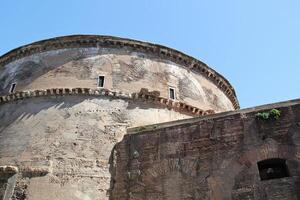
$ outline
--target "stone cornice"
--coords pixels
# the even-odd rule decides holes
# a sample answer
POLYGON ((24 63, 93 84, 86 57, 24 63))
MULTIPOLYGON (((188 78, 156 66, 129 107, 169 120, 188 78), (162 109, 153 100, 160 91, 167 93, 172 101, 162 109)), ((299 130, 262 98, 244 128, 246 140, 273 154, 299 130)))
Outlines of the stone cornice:
POLYGON ((204 63, 194 58, 176 50, 171 48, 156 44, 129 39, 122 38, 109 36, 89 35, 74 35, 70 36, 59 37, 40 41, 28 45, 22 46, 11 51, 7 53, 0 57, 0 68, 11 62, 18 59, 38 53, 52 50, 72 48, 89 47, 98 47, 119 48, 126 47, 131 48, 136 51, 143 52, 156 55, 164 59, 166 59, 178 64, 184 66, 193 71, 202 75, 215 84, 219 89, 223 91, 225 95, 229 98, 233 105, 235 109, 239 109, 239 103, 236 96, 234 89, 228 81, 224 77, 204 63))
POLYGON ((193 106, 177 101, 173 101, 169 99, 164 98, 146 94, 136 93, 126 93, 115 91, 108 90, 104 89, 77 88, 52 88, 50 89, 42 90, 24 91, 18 92, 8 95, 0 96, 0 105, 14 101, 29 98, 39 97, 60 96, 80 95, 93 96, 97 97, 98 96, 105 96, 115 98, 121 98, 121 99, 146 101, 150 103, 153 103, 159 106, 159 107, 171 109, 177 112, 183 113, 192 116, 202 116, 216 113, 212 110, 203 110, 193 106))

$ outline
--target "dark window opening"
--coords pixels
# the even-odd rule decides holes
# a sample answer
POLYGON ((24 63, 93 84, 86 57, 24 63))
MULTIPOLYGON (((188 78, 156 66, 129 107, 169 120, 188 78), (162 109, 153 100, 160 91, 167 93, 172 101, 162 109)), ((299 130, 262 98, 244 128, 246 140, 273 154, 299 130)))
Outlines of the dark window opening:
POLYGON ((10 93, 14 93, 16 87, 16 83, 15 83, 11 84, 11 86, 9 92, 10 93))
POLYGON ((175 98, 175 89, 173 88, 169 88, 169 98, 174 100, 175 98))
POLYGON ((104 76, 98 76, 98 87, 104 87, 104 76))
POLYGON ((257 163, 261 180, 277 179, 278 178, 288 177, 289 176, 288 169, 286 165, 286 160, 277 158, 278 159, 269 159, 261 161, 257 163))

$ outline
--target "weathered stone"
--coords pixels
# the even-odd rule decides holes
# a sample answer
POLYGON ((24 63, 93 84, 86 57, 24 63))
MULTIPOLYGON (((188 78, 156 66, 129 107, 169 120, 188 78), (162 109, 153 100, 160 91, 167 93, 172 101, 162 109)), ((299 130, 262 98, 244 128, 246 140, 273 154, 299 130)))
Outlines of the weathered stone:
POLYGON ((239 200, 243 199, 268 199, 272 200, 279 199, 299 199, 299 173, 299 146, 293 142, 298 134, 299 113, 300 99, 295 101, 287 102, 262 107, 212 115, 205 117, 184 120, 155 125, 155 129, 151 129, 146 126, 142 129, 138 127, 129 129, 123 140, 116 146, 117 156, 115 179, 116 181, 113 192, 114 199, 127 199, 129 194, 136 194, 138 189, 139 198, 152 199, 231 199, 239 200), (262 160, 278 158, 285 160, 288 171, 287 177, 267 180, 261 180, 257 163, 262 160), (279 109, 281 114, 278 120, 271 119, 263 121, 257 118, 255 114, 274 108, 279 109), (125 172, 139 170, 142 177, 130 179, 125 172), (137 158, 132 156, 135 152, 140 153, 137 158), (260 137, 263 132, 267 138, 260 137))
POLYGON ((143 42, 107 36, 79 36, 62 37, 46 40, 21 47, 0 57, 0 199, 59 200, 149 199, 195 200, 200 199, 299 199, 299 160, 300 100, 246 110, 221 113, 238 109, 239 105, 233 89, 229 82, 202 62, 170 48, 143 42), (289 171, 278 178, 267 174, 285 168, 279 166, 271 168, 266 164, 258 172, 257 162, 273 158, 281 158, 289 171), (255 113, 277 108, 281 110, 280 119, 261 121, 255 117, 255 113), (261 177, 271 177, 274 179, 261 181, 261 177), (98 81, 98 76, 105 77, 104 81, 98 81))

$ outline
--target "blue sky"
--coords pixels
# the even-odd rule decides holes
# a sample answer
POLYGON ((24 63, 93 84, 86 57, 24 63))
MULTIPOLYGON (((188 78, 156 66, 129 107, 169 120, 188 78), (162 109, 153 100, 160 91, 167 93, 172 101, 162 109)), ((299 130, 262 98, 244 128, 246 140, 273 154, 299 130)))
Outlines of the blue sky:
POLYGON ((147 41, 164 45, 174 48, 197 58, 206 63, 227 78, 235 88, 242 108, 292 99, 300 98, 300 85, 299 81, 300 71, 300 0, 294 0, 168 0, 47 0, 0 0, 0 55, 16 47, 46 38, 74 34, 88 34, 111 35, 147 41))

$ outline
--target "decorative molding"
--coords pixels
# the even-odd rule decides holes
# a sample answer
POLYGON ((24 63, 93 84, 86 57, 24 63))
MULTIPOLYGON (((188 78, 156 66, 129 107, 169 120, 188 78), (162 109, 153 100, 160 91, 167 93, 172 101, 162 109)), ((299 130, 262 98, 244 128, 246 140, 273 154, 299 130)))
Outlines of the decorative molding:
POLYGON ((101 47, 116 48, 121 48, 126 47, 136 51, 143 52, 156 55, 163 59, 167 59, 173 62, 186 67, 191 70, 202 75, 212 82, 229 98, 233 105, 235 109, 239 109, 239 103, 236 96, 234 89, 228 81, 221 75, 204 63, 194 58, 174 49, 160 45, 135 40, 116 37, 109 36, 91 35, 74 35, 70 36, 58 37, 55 38, 39 41, 28 45, 22 46, 11 51, 7 53, 0 57, 0 67, 4 67, 5 65, 18 59, 38 53, 52 50, 72 48, 76 48, 93 47, 97 48, 101 47))
POLYGON ((18 167, 14 166, 0 166, 0 175, 3 174, 15 174, 19 172, 19 171, 18 167))
POLYGON ((53 88, 49 89, 43 90, 23 91, 3 96, 0 96, 0 104, 8 103, 13 101, 36 97, 57 96, 79 95, 96 96, 109 96, 109 97, 126 99, 135 100, 141 100, 150 102, 156 104, 165 108, 171 109, 177 112, 183 113, 192 116, 201 116, 216 113, 212 110, 203 110, 199 108, 177 101, 173 101, 173 100, 149 94, 134 93, 130 94, 131 93, 125 93, 117 91, 113 91, 105 89, 76 88, 53 88))

